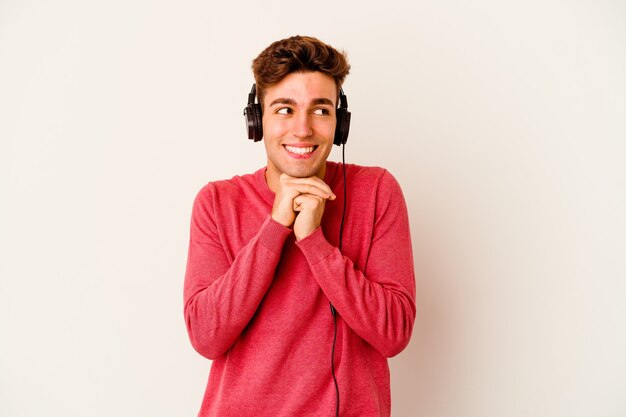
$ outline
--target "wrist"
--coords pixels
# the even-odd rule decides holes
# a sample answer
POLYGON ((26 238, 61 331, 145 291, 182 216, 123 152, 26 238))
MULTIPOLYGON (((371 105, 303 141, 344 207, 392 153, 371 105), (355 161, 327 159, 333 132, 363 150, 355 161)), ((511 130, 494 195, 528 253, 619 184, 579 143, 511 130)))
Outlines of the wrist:
POLYGON ((311 235, 317 230, 321 227, 318 225, 316 226, 311 228, 307 228, 303 230, 298 228, 294 228, 294 233, 296 238, 296 242, 306 238, 311 235))
POLYGON ((276 213, 271 213, 271 218, 276 222, 287 228, 292 228, 293 222, 293 220, 285 218, 285 216, 281 216, 274 214, 276 213))

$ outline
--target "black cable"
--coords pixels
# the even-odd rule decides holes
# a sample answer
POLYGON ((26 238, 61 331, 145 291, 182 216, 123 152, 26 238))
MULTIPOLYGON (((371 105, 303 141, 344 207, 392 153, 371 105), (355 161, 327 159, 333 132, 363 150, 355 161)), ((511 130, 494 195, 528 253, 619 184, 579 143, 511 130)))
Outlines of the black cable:
MULTIPOLYGON (((336 417, 339 417, 339 413, 340 397, 338 384, 335 372, 334 360, 337 331, 337 321, 336 312, 334 307, 331 302, 330 305, 331 313, 333 317, 334 327, 334 331, 331 358, 331 369, 336 392, 336 417)), ((342 162, 344 185, 343 183, 344 195, 343 207, 340 226, 339 239, 339 250, 342 251, 343 230, 346 211, 347 203, 347 179, 345 161, 345 143, 342 144, 342 162)))
POLYGON ((339 249, 341 252, 342 248, 343 230, 346 211, 347 201, 347 184, 345 160, 345 142, 342 146, 342 163, 344 183, 344 202, 343 207, 340 227, 339 242, 339 249))
POLYGON ((333 318, 334 326, 334 332, 332 348, 331 359, 331 366, 333 379, 335 387, 336 395, 336 414, 335 412, 336 417, 339 417, 339 410, 340 398, 338 384, 335 372, 334 361, 334 357, 336 341, 337 331, 337 320, 334 308, 331 303, 331 310, 333 318))

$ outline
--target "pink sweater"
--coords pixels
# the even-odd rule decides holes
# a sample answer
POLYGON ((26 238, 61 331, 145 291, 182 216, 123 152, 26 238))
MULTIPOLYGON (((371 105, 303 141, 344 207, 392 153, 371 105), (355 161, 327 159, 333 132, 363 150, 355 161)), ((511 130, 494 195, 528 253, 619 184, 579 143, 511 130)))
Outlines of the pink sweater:
POLYGON ((321 228, 296 243, 292 230, 270 219, 274 194, 266 185, 263 168, 255 173, 210 183, 199 192, 193 207, 189 252, 184 291, 184 314, 191 343, 199 353, 213 361, 199 416, 240 417, 252 416, 273 417, 334 416, 336 396, 331 371, 333 324, 329 300, 337 310, 337 339, 334 360, 340 393, 340 416, 390 416, 390 380, 387 359, 404 350, 410 338, 415 316, 415 288, 411 245, 406 205, 398 182, 384 169, 347 165, 348 202, 343 239, 343 254, 337 249, 343 199, 343 177, 340 164, 328 162, 325 180, 337 196, 335 201, 327 201, 321 228))

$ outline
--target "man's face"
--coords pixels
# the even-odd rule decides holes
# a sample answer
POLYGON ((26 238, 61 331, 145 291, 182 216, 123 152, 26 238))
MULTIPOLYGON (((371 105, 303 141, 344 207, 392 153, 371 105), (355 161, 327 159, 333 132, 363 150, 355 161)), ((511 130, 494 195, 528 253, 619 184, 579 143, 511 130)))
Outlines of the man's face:
POLYGON ((278 83, 266 89, 263 101, 263 113, 262 120, 264 139, 267 157, 267 179, 269 185, 282 173, 295 177, 307 177, 315 175, 323 179, 326 166, 325 162, 332 148, 336 123, 336 110, 337 88, 333 78, 320 72, 296 72, 288 75, 278 83))

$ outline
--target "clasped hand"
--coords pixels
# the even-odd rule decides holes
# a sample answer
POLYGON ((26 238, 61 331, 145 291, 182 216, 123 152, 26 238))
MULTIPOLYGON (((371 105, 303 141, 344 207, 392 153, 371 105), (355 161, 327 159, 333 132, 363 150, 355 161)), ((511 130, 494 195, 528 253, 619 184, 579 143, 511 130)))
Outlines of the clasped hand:
POLYGON ((271 215, 273 219, 286 227, 293 227, 294 233, 297 240, 301 240, 310 234, 320 226, 326 200, 334 200, 336 196, 325 182, 316 176, 302 178, 292 177, 283 173, 279 179, 279 185, 277 190, 271 215))

